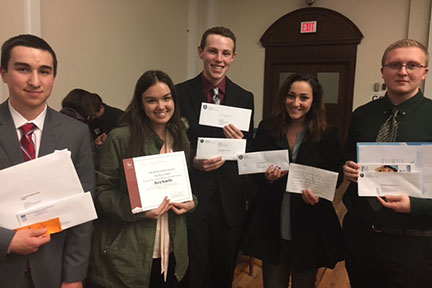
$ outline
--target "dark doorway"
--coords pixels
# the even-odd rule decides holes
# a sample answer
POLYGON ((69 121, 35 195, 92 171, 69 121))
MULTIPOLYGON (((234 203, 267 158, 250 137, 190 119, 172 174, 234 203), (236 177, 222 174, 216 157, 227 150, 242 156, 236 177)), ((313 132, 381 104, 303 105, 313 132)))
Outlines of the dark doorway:
POLYGON ((316 76, 324 88, 324 98, 326 105, 328 122, 339 127, 340 137, 342 144, 347 133, 352 107, 357 46, 360 42, 363 36, 356 26, 346 17, 334 11, 323 8, 304 8, 289 13, 279 19, 269 27, 262 37, 261 42, 266 49, 265 66, 264 101, 263 118, 269 117, 273 107, 273 103, 281 84, 290 74, 295 72, 311 74, 316 76), (316 33, 300 33, 302 22, 316 21, 316 33))

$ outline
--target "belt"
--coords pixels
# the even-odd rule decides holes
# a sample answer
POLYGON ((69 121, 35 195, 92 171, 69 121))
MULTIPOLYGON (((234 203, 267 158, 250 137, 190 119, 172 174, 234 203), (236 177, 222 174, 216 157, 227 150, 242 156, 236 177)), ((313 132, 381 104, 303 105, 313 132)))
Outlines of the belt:
POLYGON ((391 235, 401 236, 422 237, 432 237, 432 230, 427 230, 407 229, 391 228, 378 226, 376 225, 372 225, 371 227, 373 231, 377 233, 381 233, 391 235))

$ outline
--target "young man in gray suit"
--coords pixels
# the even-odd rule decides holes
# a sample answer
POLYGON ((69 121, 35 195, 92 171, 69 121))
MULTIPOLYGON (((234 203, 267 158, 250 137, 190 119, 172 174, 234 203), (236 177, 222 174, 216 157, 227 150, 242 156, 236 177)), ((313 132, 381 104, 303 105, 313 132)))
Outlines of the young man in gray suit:
MULTIPOLYGON (((9 99, 0 105, 0 170, 62 149, 68 149, 84 190, 84 191, 94 191, 94 168, 90 142, 90 135, 88 127, 69 117, 61 114, 48 107, 46 102, 52 91, 57 69, 57 62, 55 52, 43 39, 32 35, 19 35, 8 40, 2 45, 0 71, 3 82, 9 87, 9 99), (19 142, 21 138, 27 138, 27 142, 32 142, 31 148, 19 142), (32 123, 30 132, 22 132, 22 126, 32 123)), ((82 288, 82 280, 86 277, 92 228, 92 223, 85 223, 50 236, 45 236, 46 229, 16 231, 0 227, 0 272, 1 286, 11 288, 29 287, 42 288, 82 288)))
MULTIPOLYGON (((190 260, 188 277, 185 286, 199 288, 204 287, 206 272, 211 271, 211 285, 218 288, 231 287, 246 213, 245 202, 245 195, 246 185, 243 177, 238 175, 237 161, 226 161, 219 156, 211 159, 203 160, 193 159, 193 166, 190 171, 190 176, 192 188, 199 201, 196 211, 187 215, 188 225, 189 256, 190 260)), ((198 51, 198 55, 203 62, 203 72, 194 78, 177 85, 181 115, 186 118, 190 126, 187 133, 192 147, 196 151, 197 137, 230 138, 247 139, 248 145, 252 143, 254 101, 252 93, 243 89, 225 76, 236 54, 236 39, 231 30, 223 27, 214 27, 209 29, 203 34, 198 51), (224 129, 199 125, 199 115, 202 102, 212 103, 250 109, 252 113, 248 132, 242 132, 232 124, 226 125, 224 129)))

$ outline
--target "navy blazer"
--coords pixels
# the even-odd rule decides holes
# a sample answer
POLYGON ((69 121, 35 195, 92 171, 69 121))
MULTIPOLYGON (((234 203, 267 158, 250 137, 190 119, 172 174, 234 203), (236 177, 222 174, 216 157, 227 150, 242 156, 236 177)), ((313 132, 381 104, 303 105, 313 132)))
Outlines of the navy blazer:
MULTIPOLYGON (((85 223, 55 234, 51 235, 51 241, 45 245, 41 246, 37 252, 29 255, 22 255, 6 252, 16 231, 0 227, 0 279, 2 279, 1 287, 19 288, 23 279, 27 259, 30 264, 32 277, 35 287, 60 287, 62 282, 74 282, 81 281, 86 277, 92 229, 92 223, 85 223)), ((79 177, 84 190, 94 192, 95 177, 90 135, 88 127, 78 121, 59 113, 48 107, 43 128, 38 157, 52 153, 55 150, 68 149, 79 177)), ((0 170, 23 162, 25 161, 21 150, 14 123, 10 113, 7 101, 0 105, 0 170)))
MULTIPOLYGON (((196 195, 200 203, 194 213, 199 213, 201 209, 205 209, 206 205, 215 191, 208 189, 209 185, 218 187, 222 204, 224 214, 228 224, 233 226, 242 223, 246 214, 244 190, 245 190, 244 178, 238 175, 237 161, 226 161, 223 166, 216 170, 211 172, 204 172, 192 167, 190 170, 190 178, 193 193, 196 195)), ((176 89, 179 96, 181 114, 188 122, 190 127, 187 132, 192 147, 192 151, 191 155, 195 155, 198 137, 226 138, 222 128, 211 127, 198 124, 202 102, 207 102, 207 98, 203 91, 201 74, 196 77, 180 84, 176 85, 176 89)), ((253 94, 245 90, 231 81, 230 79, 226 78, 226 91, 222 105, 251 109, 252 113, 250 123, 249 132, 243 132, 249 146, 251 145, 253 137, 253 113, 254 109, 253 94)))

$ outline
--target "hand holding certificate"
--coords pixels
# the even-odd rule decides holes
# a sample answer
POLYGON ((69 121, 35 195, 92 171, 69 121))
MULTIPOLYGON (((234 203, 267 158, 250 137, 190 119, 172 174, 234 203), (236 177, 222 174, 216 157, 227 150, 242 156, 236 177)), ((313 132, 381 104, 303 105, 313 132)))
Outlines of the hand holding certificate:
POLYGON ((134 158, 124 159, 123 162, 131 205, 132 214, 150 210, 158 207, 166 196, 172 202, 183 202, 192 200, 192 195, 184 151, 171 153, 143 156, 134 158))
POLYGON ((326 199, 333 202, 334 195, 336 188, 338 173, 317 168, 293 163, 291 163, 290 166, 287 183, 286 190, 288 192, 301 194, 303 189, 307 189, 311 190, 314 194, 318 196, 326 199))
POLYGON ((289 154, 288 150, 274 150, 268 151, 246 153, 238 155, 237 159, 239 172, 239 175, 247 174, 260 173, 266 172, 269 166, 273 165, 279 167, 283 172, 289 170, 289 154))
POLYGON ((249 131, 250 120, 252 111, 249 109, 240 108, 223 105, 219 105, 208 103, 202 103, 200 113, 199 124, 203 125, 223 128, 223 127, 229 124, 233 124, 239 129, 243 131, 249 131))

